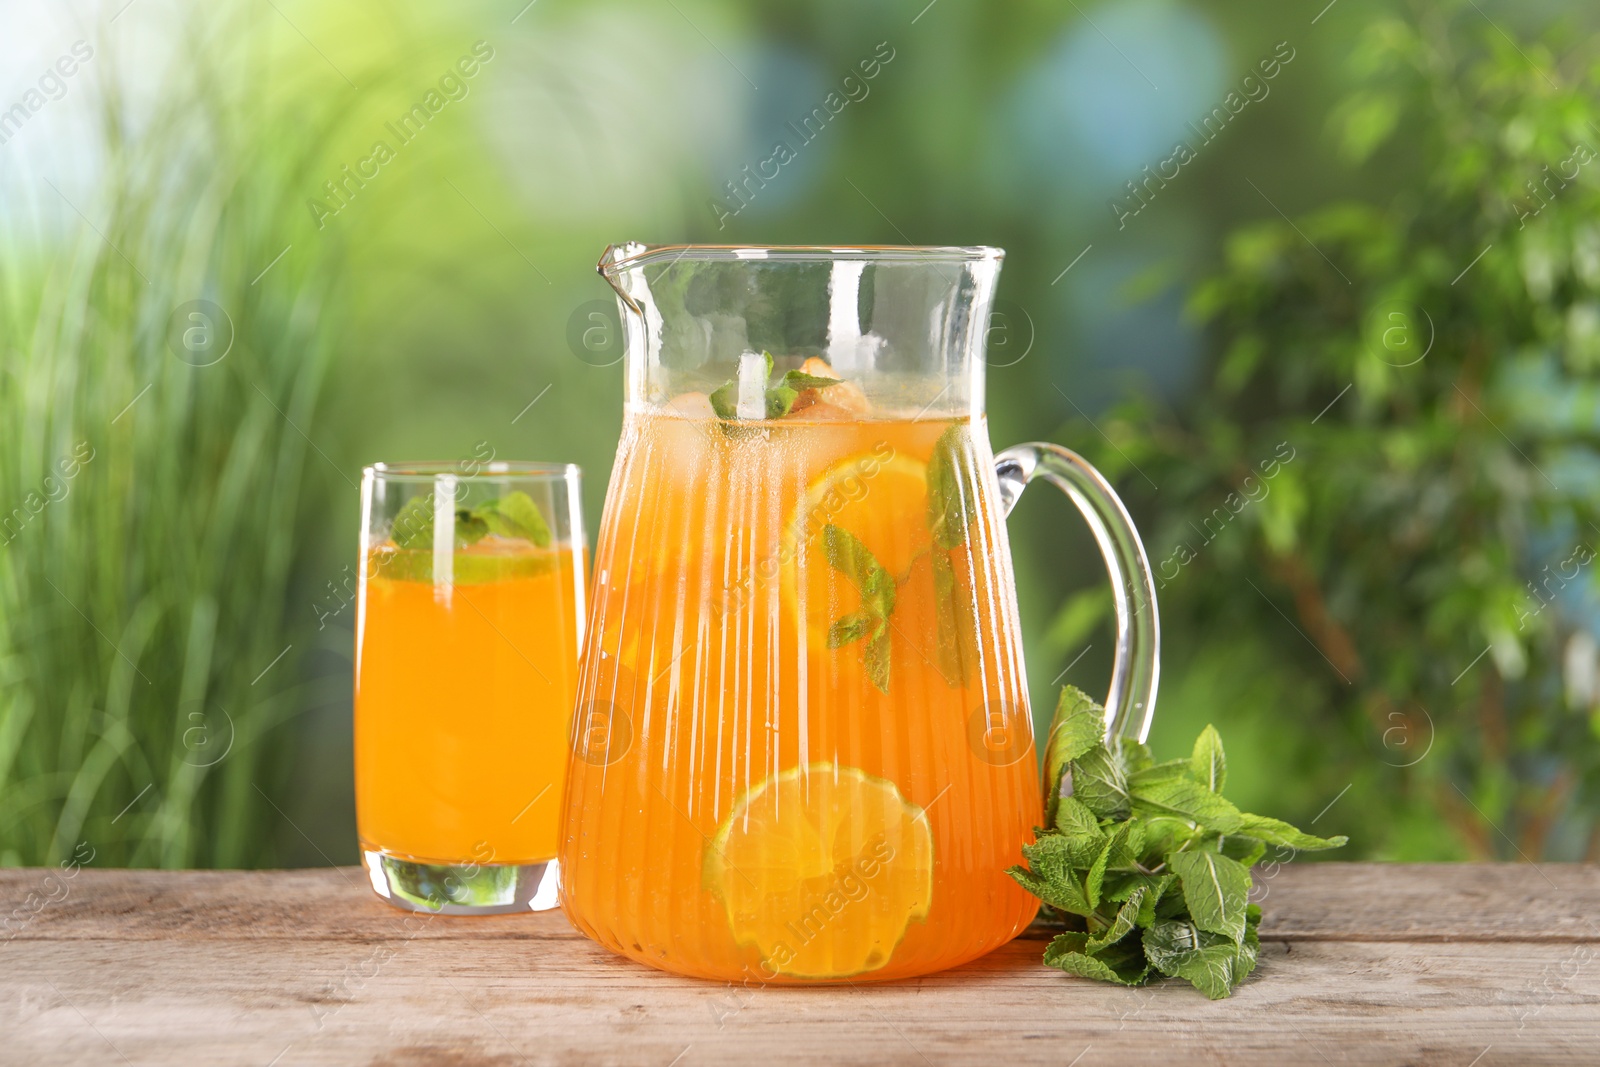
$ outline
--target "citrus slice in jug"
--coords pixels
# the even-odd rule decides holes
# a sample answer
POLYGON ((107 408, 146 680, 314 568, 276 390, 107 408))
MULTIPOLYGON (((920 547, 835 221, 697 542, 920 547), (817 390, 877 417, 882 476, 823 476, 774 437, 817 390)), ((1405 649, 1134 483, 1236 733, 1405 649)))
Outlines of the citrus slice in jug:
POLYGON ((758 951, 763 971, 802 979, 844 978, 884 967, 911 922, 926 919, 932 895, 933 851, 931 830, 923 810, 907 801, 892 782, 830 763, 812 763, 775 775, 755 787, 736 804, 707 846, 704 868, 706 885, 722 899, 735 941, 758 951))
POLYGON ((855 580, 830 564, 824 543, 829 525, 849 533, 894 580, 900 581, 933 543, 927 525, 927 465, 895 451, 883 442, 877 449, 850 456, 830 466, 808 486, 784 531, 783 590, 786 598, 804 621, 808 641, 816 648, 829 648, 829 627, 864 610, 863 598, 855 580))

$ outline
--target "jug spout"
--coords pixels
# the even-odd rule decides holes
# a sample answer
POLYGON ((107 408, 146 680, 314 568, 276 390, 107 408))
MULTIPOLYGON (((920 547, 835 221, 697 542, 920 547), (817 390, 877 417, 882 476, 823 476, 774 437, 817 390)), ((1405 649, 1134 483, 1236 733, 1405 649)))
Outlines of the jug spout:
POLYGON ((613 290, 626 308, 637 314, 643 315, 643 310, 639 302, 630 294, 624 281, 629 263, 647 250, 647 246, 639 242, 625 242, 608 246, 604 251, 597 264, 597 271, 613 290))

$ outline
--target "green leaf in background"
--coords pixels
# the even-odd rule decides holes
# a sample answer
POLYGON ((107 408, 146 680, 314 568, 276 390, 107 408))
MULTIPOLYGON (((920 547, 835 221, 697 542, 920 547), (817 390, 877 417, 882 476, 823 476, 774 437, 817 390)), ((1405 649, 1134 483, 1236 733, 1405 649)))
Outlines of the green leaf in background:
MULTIPOLYGON (((1356 182, 1304 198, 1305 209, 1235 224, 1191 291, 1188 307, 1205 326, 1198 388, 1179 400, 1163 388, 1075 421, 1063 442, 1113 473, 1152 550, 1164 630, 1163 692, 1184 692, 1195 724, 1226 721, 1251 751, 1273 750, 1271 773, 1246 780, 1235 763, 1230 787, 1308 818, 1339 795, 1342 818, 1362 827, 1363 858, 1419 860, 1600 860, 1600 686, 1571 678, 1594 678, 1600 505, 1594 482, 1600 359, 1600 65, 1570 59, 1573 28, 1539 15, 1494 29, 1470 0, 1419 0, 1405 9, 1380 10, 1346 41, 1322 139, 1356 182), (1421 709, 1454 709, 1429 721, 1421 709), (1553 780, 1585 785, 1551 792, 1553 780)), ((1562 5, 1593 40, 1600 7, 1562 5)))
POLYGON ((1073 653, 1081 647, 1094 628, 1113 614, 1113 600, 1110 587, 1105 583, 1098 583, 1091 588, 1074 593, 1063 603, 1042 640, 1043 646, 1053 654, 1066 656, 1073 653))

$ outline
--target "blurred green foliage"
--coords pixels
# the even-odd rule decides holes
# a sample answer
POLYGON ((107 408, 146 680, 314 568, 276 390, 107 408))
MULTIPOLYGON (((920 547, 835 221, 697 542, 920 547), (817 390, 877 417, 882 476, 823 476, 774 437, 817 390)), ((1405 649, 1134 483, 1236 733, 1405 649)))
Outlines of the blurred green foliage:
POLYGON ((99 863, 178 867, 251 865, 270 858, 271 801, 260 788, 292 756, 284 728, 308 693, 295 679, 303 639, 289 620, 292 574, 328 503, 306 469, 321 462, 313 440, 337 317, 339 248, 278 264, 274 286, 251 283, 279 249, 285 214, 301 210, 296 196, 335 112, 262 103, 261 55, 232 53, 236 70, 207 60, 203 32, 185 46, 197 62, 160 81, 155 107, 134 104, 114 85, 94 106, 107 160, 99 181, 55 190, 67 207, 99 219, 67 237, 38 237, 12 222, 0 275, 0 346, 6 354, 0 401, 7 446, 0 469, 0 734, 0 863, 56 863, 84 841, 99 863), (280 673, 271 685, 254 685, 268 667, 280 673))
POLYGON ((1384 204, 1346 202, 1240 229, 1227 239, 1218 272, 1194 288, 1190 307, 1217 342, 1204 387, 1173 413, 1146 402, 1124 406, 1114 433, 1120 449, 1084 438, 1110 469, 1142 469, 1162 487, 1148 497, 1150 546, 1180 681, 1162 701, 1165 712, 1191 701, 1193 686, 1259 720, 1270 741, 1269 771, 1290 790, 1332 799, 1353 782, 1341 811, 1382 835, 1359 843, 1369 855, 1403 858, 1597 858, 1600 848, 1600 650, 1595 641, 1594 563, 1600 552, 1600 422, 1600 65, 1563 72, 1550 48, 1517 45, 1481 21, 1453 27, 1448 17, 1465 5, 1426 4, 1417 21, 1385 16, 1366 28, 1349 56, 1357 87, 1332 110, 1328 135, 1355 164, 1392 168, 1406 154, 1427 160, 1423 181, 1384 204), (1206 661, 1229 665, 1233 678, 1189 667, 1206 661))
MULTIPOLYGON (((1533 38, 1560 5, 1424 0, 1397 17, 1380 0, 1345 0, 1318 13, 1259 0, 1130 0, 1089 5, 724 0, 426 4, 173 1, 54 28, 4 55, 24 74, 86 34, 96 58, 0 149, 0 516, 25 512, 0 543, 0 864, 53 862, 88 840, 102 863, 188 865, 352 862, 355 856, 349 725, 357 471, 364 462, 483 456, 580 462, 592 531, 621 422, 612 299, 592 267, 610 241, 994 244, 1008 249, 988 378, 993 443, 1051 436, 1090 454, 1129 498, 1158 566, 1268 460, 1270 493, 1229 520, 1161 590, 1168 650, 1153 743, 1159 752, 1213 720, 1229 739, 1240 804, 1303 824, 1329 834, 1383 812, 1392 834, 1348 851, 1397 859, 1509 853, 1499 825, 1529 854, 1581 855, 1594 819, 1591 565, 1543 611, 1528 597, 1586 536, 1592 403, 1594 163, 1519 229, 1518 207, 1596 121, 1586 10, 1543 48, 1533 38), (1112 205, 1283 41, 1296 57, 1133 218, 1112 205), (836 89, 851 100, 732 216, 728 189, 836 89), (212 366, 176 353, 169 329, 203 299, 228 317, 233 347, 212 366), (1416 364, 1382 347, 1392 309, 1406 316, 1392 339, 1438 335, 1416 364), (439 97, 421 130, 390 129, 432 92, 439 97), (891 51, 863 92, 843 78, 891 51), (81 442, 93 455, 63 480, 81 442)), ((1058 504, 1029 496, 1010 520, 1035 694, 1061 675, 1092 691, 1109 672, 1103 577, 1090 539, 1058 504)))

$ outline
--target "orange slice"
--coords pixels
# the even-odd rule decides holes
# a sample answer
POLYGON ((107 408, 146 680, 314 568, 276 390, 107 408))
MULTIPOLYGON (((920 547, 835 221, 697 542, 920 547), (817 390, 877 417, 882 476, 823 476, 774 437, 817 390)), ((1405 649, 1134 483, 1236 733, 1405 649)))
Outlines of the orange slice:
POLYGON ((707 886, 721 898, 736 942, 759 952, 765 972, 805 978, 842 978, 876 970, 887 964, 911 921, 926 919, 932 897, 933 839, 922 809, 908 802, 892 782, 830 763, 812 763, 775 775, 751 790, 731 811, 707 847, 704 869, 707 886))

